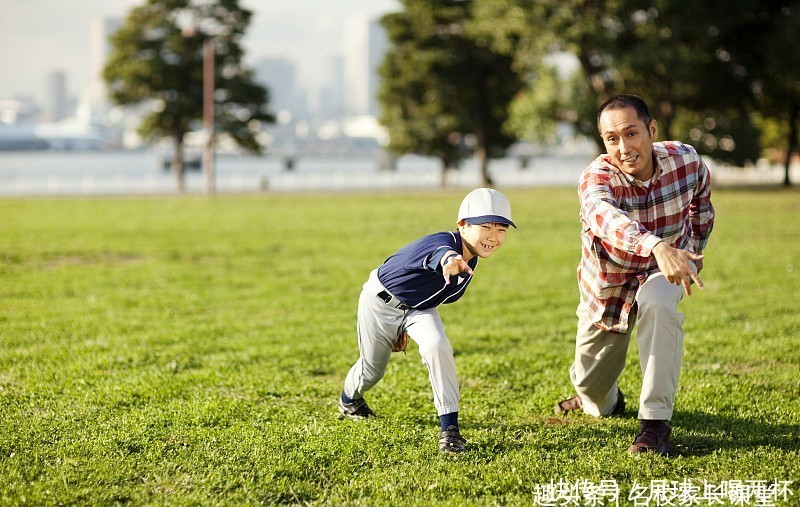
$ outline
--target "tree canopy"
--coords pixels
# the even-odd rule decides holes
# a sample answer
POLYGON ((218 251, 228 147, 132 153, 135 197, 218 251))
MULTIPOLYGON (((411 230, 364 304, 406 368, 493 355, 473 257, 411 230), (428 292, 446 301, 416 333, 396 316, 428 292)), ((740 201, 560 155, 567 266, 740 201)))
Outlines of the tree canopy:
MULTIPOLYGON (((766 147, 783 147, 788 185, 788 160, 800 143, 800 43, 800 0, 711 0, 691 5, 682 0, 475 0, 471 2, 405 2, 404 12, 384 19, 396 48, 387 60, 384 78, 395 82, 384 85, 385 115, 396 149, 420 150, 419 141, 430 147, 437 138, 442 150, 455 150, 447 145, 448 133, 464 129, 458 107, 447 103, 448 97, 462 105, 467 93, 462 89, 434 92, 454 80, 456 66, 436 65, 432 62, 476 61, 464 46, 439 44, 427 19, 434 19, 433 27, 450 26, 449 9, 462 8, 464 20, 460 34, 470 41, 486 43, 484 49, 518 75, 524 76, 525 87, 507 86, 490 90, 503 96, 489 99, 498 104, 509 104, 505 132, 518 139, 536 142, 552 142, 557 122, 569 122, 580 133, 595 139, 600 150, 603 145, 596 131, 596 108, 603 100, 617 93, 636 93, 649 103, 662 136, 691 143, 701 152, 723 161, 741 165, 763 156, 766 147), (547 61, 552 54, 573 53, 580 65, 576 75, 561 76, 547 61), (425 110, 416 110, 408 101, 425 110)), ((470 80, 461 80, 459 85, 488 93, 470 80)))
POLYGON ((796 34, 800 31, 797 0, 711 0, 690 6, 678 0, 616 0, 608 3, 589 0, 484 0, 480 23, 497 35, 498 46, 526 66, 532 78, 526 91, 521 93, 513 110, 522 115, 511 120, 516 134, 532 139, 525 126, 534 123, 532 116, 545 114, 552 122, 536 119, 535 123, 549 129, 554 121, 570 121, 581 133, 594 137, 601 148, 594 121, 597 104, 617 93, 637 93, 649 103, 663 136, 692 142, 700 152, 738 165, 761 156, 757 119, 766 116, 785 123, 789 145, 797 146, 797 113, 791 112, 800 99, 796 34), (546 55, 555 51, 573 52, 580 63, 579 78, 553 87, 551 76, 541 70, 546 55))
POLYGON ((243 52, 240 41, 250 21, 251 12, 241 7, 238 0, 197 1, 185 0, 148 0, 145 4, 131 9, 122 26, 110 38, 112 50, 103 73, 112 102, 122 105, 145 104, 149 109, 139 128, 141 135, 150 139, 171 138, 174 148, 172 165, 178 181, 179 189, 183 189, 183 144, 186 133, 199 128, 203 113, 203 43, 209 36, 213 40, 215 75, 215 131, 229 135, 240 147, 259 153, 262 149, 257 137, 263 122, 273 122, 275 118, 267 111, 268 91, 253 80, 252 72, 242 64, 243 52))
POLYGON ((494 51, 487 38, 473 32, 472 1, 436 0, 403 0, 403 11, 385 16, 382 20, 392 46, 380 69, 382 82, 379 99, 383 109, 382 123, 387 126, 390 137, 389 149, 397 153, 415 153, 438 157, 445 169, 454 168, 466 157, 475 153, 479 159, 485 184, 491 181, 488 171, 488 158, 502 155, 506 148, 516 140, 502 129, 509 115, 509 102, 524 84, 510 56, 494 51))

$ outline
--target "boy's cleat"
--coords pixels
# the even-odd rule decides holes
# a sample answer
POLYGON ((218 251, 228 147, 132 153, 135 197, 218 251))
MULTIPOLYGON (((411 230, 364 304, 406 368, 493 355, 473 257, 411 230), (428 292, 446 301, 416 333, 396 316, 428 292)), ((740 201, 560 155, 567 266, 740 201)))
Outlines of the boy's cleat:
POLYGON ((342 417, 355 420, 360 420, 375 416, 374 412, 370 409, 363 398, 357 399, 350 403, 344 403, 340 397, 338 404, 338 410, 342 417))
POLYGON ((453 425, 449 425, 446 430, 441 432, 439 440, 439 451, 446 454, 455 454, 464 452, 466 440, 460 434, 458 427, 453 425))

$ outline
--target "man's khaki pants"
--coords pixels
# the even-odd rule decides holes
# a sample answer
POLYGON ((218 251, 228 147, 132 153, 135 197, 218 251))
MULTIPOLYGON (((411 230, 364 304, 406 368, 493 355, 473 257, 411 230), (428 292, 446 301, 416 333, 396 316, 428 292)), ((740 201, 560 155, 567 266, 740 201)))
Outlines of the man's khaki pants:
POLYGON ((643 379, 640 397, 638 418, 649 420, 670 420, 673 413, 673 403, 677 389, 683 349, 683 314, 678 312, 678 304, 684 295, 682 286, 669 283, 660 272, 656 272, 639 288, 636 298, 638 308, 635 316, 631 315, 627 335, 603 331, 593 325, 585 309, 580 305, 577 312, 579 319, 577 335, 575 360, 570 369, 571 380, 582 401, 584 413, 597 417, 609 414, 617 401, 617 381, 624 367, 632 328, 635 321, 641 371, 643 379))

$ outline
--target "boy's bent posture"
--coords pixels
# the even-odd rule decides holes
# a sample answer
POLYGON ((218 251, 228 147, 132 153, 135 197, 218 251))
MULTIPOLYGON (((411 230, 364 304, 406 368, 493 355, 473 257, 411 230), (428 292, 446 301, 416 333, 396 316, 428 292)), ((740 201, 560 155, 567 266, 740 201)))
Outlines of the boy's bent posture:
POLYGON ((437 305, 455 302, 464 294, 477 266, 479 257, 487 258, 503 245, 509 224, 516 227, 511 217, 510 203, 504 195, 494 189, 478 188, 469 193, 462 202, 457 219, 458 231, 440 232, 426 236, 406 246, 390 257, 377 269, 373 271, 364 286, 359 300, 357 328, 360 357, 348 373, 338 405, 339 412, 349 419, 363 419, 374 415, 362 396, 383 377, 393 350, 403 350, 408 337, 416 341, 423 362, 427 367, 441 426, 439 450, 446 453, 463 453, 466 440, 461 437, 458 425, 459 389, 452 347, 446 335, 437 309, 437 305))

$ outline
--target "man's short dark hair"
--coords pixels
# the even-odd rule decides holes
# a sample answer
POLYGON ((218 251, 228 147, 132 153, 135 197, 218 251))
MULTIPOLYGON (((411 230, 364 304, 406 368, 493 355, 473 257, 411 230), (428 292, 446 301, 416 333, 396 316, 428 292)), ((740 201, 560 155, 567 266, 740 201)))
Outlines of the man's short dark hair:
POLYGON ((606 110, 616 110, 630 107, 634 108, 637 113, 638 118, 644 121, 645 125, 649 126, 652 120, 648 107, 644 100, 638 96, 630 94, 620 94, 610 98, 603 103, 598 110, 597 117, 597 124, 598 132, 600 129, 600 115, 606 110))

